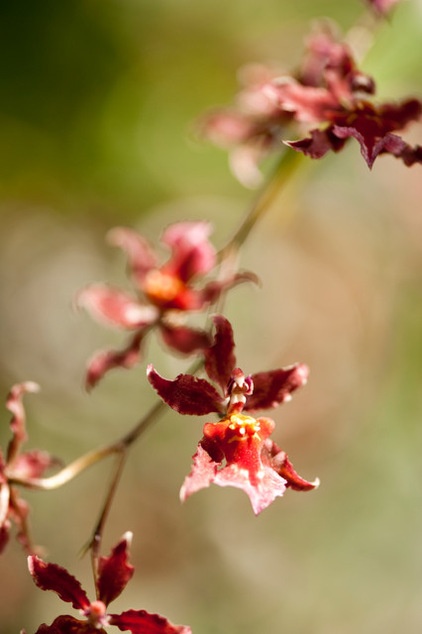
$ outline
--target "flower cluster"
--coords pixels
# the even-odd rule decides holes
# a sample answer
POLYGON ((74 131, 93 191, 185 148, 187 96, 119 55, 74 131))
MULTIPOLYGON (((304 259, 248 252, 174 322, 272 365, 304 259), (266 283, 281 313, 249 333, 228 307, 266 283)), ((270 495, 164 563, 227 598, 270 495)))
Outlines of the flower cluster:
POLYGON ((32 382, 27 382, 13 386, 7 398, 6 407, 12 414, 10 425, 12 436, 5 456, 0 452, 0 554, 8 542, 12 522, 17 526, 17 538, 27 551, 32 552, 33 548, 29 534, 27 519, 29 509, 28 505, 20 496, 14 483, 17 482, 30 487, 33 480, 42 476, 47 469, 58 464, 58 460, 46 452, 39 450, 33 450, 21 452, 22 445, 27 439, 25 416, 22 400, 24 393, 38 391, 38 385, 32 382))
MULTIPOLYGON (((422 162, 422 147, 412 147, 396 134, 411 122, 419 120, 422 113, 422 104, 419 99, 411 98, 394 103, 375 104, 370 98, 375 94, 375 81, 359 70, 349 46, 340 40, 331 24, 322 24, 308 37, 306 54, 298 71, 290 75, 279 75, 268 69, 261 69, 259 73, 247 73, 245 84, 239 94, 236 106, 231 109, 216 110, 204 118, 201 125, 203 134, 215 143, 232 149, 231 161, 236 175, 247 185, 257 184, 259 174, 257 163, 273 149, 280 149, 282 140, 288 146, 313 158, 320 158, 330 151, 339 152, 350 137, 358 141, 365 161, 370 168, 379 154, 388 153, 400 159, 408 166, 422 162), (295 141, 286 141, 289 129, 297 134, 309 129, 309 134, 295 141)), ((386 2, 374 4, 379 11, 387 11, 386 2)))
POLYGON ((212 228, 208 222, 181 222, 170 226, 164 232, 161 239, 162 243, 171 249, 171 256, 165 263, 160 265, 157 255, 146 239, 129 228, 116 228, 109 233, 109 241, 124 250, 128 257, 130 273, 135 287, 135 294, 102 284, 93 284, 82 290, 77 297, 77 305, 85 307, 93 317, 107 325, 132 332, 129 343, 124 349, 116 351, 102 351, 96 354, 88 365, 86 384, 90 389, 111 369, 117 367, 131 368, 140 360, 143 340, 152 327, 158 329, 165 344, 174 351, 185 354, 190 354, 210 345, 207 332, 187 326, 183 318, 189 313, 202 310, 219 299, 222 293, 240 281, 252 279, 251 275, 239 273, 225 279, 204 282, 202 286, 197 286, 197 280, 208 274, 216 265, 216 253, 208 238, 212 228))
POLYGON ((151 614, 144 610, 128 610, 118 614, 108 613, 108 605, 120 595, 133 575, 134 567, 129 563, 128 554, 132 533, 126 533, 114 548, 109 557, 100 557, 98 564, 98 572, 95 586, 97 599, 90 601, 80 582, 65 569, 55 564, 46 562, 36 556, 29 556, 28 561, 29 570, 36 585, 43 590, 53 590, 64 601, 69 603, 80 612, 83 620, 67 615, 62 615, 56 618, 51 625, 42 624, 37 630, 36 634, 105 634, 104 627, 115 626, 121 631, 129 631, 133 634, 191 634, 191 628, 184 626, 174 626, 165 618, 157 614, 151 614))
POLYGON ((250 499, 255 514, 260 513, 289 487, 298 490, 310 490, 318 486, 319 481, 309 482, 297 475, 287 456, 270 437, 275 427, 273 419, 261 417, 256 419, 245 412, 271 408, 291 399, 292 392, 306 383, 309 369, 303 364, 297 364, 281 369, 246 376, 236 365, 232 327, 224 316, 214 316, 216 331, 214 343, 205 352, 205 369, 215 388, 208 380, 185 374, 178 375, 175 380, 168 380, 160 376, 150 364, 147 371, 149 381, 164 401, 180 414, 203 415, 216 412, 221 419, 217 422, 206 423, 194 459, 191 473, 187 477, 181 489, 181 500, 185 499, 197 491, 214 483, 220 486, 233 486, 243 489, 250 499))

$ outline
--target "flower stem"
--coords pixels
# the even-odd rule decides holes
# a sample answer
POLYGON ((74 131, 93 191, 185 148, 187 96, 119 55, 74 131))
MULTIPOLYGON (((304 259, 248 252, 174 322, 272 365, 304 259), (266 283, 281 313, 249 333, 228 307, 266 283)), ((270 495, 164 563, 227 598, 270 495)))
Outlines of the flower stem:
POLYGON ((111 507, 124 467, 129 452, 123 450, 117 458, 115 468, 103 506, 97 522, 89 540, 86 545, 82 550, 82 554, 86 554, 87 550, 91 550, 91 559, 95 582, 95 586, 97 587, 98 564, 98 559, 101 548, 102 535, 111 507))
POLYGON ((222 260, 232 251, 238 249, 246 240, 257 221, 270 209, 277 199, 282 189, 293 174, 303 162, 304 157, 302 153, 290 149, 286 149, 277 164, 273 174, 266 185, 264 186, 250 210, 233 236, 219 252, 219 259, 222 260))

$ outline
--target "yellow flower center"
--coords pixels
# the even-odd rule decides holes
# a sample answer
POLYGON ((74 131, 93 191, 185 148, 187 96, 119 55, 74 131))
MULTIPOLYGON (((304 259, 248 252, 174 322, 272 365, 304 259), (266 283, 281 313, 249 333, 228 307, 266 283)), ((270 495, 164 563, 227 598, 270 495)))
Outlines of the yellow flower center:
POLYGON ((235 440, 245 440, 249 437, 259 437, 259 433, 261 429, 260 423, 255 419, 253 417, 241 414, 232 414, 229 418, 230 422, 228 426, 229 429, 236 432, 236 435, 231 438, 228 442, 232 442, 235 440))
POLYGON ((183 283, 177 278, 172 275, 164 273, 157 269, 148 272, 144 280, 143 289, 146 295, 153 301, 157 303, 164 303, 172 300, 179 294, 183 287, 183 283))

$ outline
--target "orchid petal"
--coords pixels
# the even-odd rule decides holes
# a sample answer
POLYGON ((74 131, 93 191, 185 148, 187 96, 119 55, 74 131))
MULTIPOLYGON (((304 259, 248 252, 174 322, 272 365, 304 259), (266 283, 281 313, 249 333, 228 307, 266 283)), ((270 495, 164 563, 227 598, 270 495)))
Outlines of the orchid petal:
POLYGON ((113 548, 109 557, 100 557, 98 568, 98 597, 106 606, 120 595, 133 575, 134 567, 128 561, 128 553, 132 537, 132 533, 128 532, 123 537, 119 543, 113 548))
POLYGON ((7 462, 10 463, 16 456, 22 443, 27 440, 27 434, 25 424, 25 413, 22 398, 25 393, 35 393, 39 391, 39 385, 31 381, 14 385, 10 391, 6 401, 6 407, 12 414, 10 425, 14 438, 10 441, 7 454, 7 462))
POLYGON ((101 284, 93 284, 80 291, 76 299, 76 306, 83 307, 96 319, 107 325, 124 329, 135 329, 152 324, 158 317, 158 311, 156 307, 144 305, 140 304, 137 299, 127 293, 115 288, 101 284))
POLYGON ((0 554, 2 553, 6 546, 9 540, 10 522, 7 520, 0 525, 0 554))
POLYGON ((129 265, 132 274, 137 284, 141 287, 147 273, 158 266, 157 258, 149 242, 142 236, 132 229, 123 227, 116 227, 109 231, 107 238, 112 245, 120 247, 125 252, 128 257, 129 265))
POLYGON ((155 370, 151 364, 147 369, 147 378, 164 402, 181 414, 196 415, 202 415, 214 412, 219 412, 222 406, 223 400, 215 389, 207 380, 196 377, 192 375, 182 374, 178 375, 175 380, 168 380, 159 375, 155 370))
POLYGON ((286 453, 279 448, 271 439, 266 439, 264 446, 264 458, 269 460, 269 463, 274 470, 287 481, 285 486, 297 491, 308 491, 319 487, 320 482, 318 478, 313 481, 308 481, 298 475, 288 457, 286 453))
POLYGON ((2 528, 5 524, 9 508, 10 498, 10 488, 7 481, 0 483, 0 528, 2 528))
POLYGON ((255 515, 258 515, 274 501, 276 497, 283 496, 286 488, 286 481, 271 468, 265 465, 261 467, 259 483, 251 483, 249 472, 245 469, 240 468, 237 464, 233 463, 218 471, 214 479, 215 484, 221 486, 231 486, 242 489, 249 497, 255 515))
POLYGON ((283 141, 286 145, 294 150, 301 152, 310 158, 317 159, 322 158, 327 152, 331 151, 338 152, 344 147, 346 140, 340 138, 334 134, 332 125, 323 130, 315 129, 310 132, 310 136, 296 141, 283 141))
POLYGON ((191 629, 186 626, 177 626, 173 625, 165 618, 157 614, 153 614, 149 613, 144 610, 129 610, 117 615, 110 615, 110 624, 117 626, 122 631, 128 630, 134 634, 191 634, 191 629))
POLYGON ((379 15, 384 16, 388 14, 388 12, 401 0, 367 0, 372 7, 379 15))
POLYGON ((119 367, 127 369, 131 368, 139 362, 141 358, 141 347, 142 341, 147 331, 146 330, 137 333, 131 338, 129 344, 124 349, 116 351, 101 351, 95 354, 93 358, 88 363, 85 382, 86 388, 89 392, 103 377, 109 370, 119 367))
POLYGON ((196 452, 193 458, 193 464, 190 474, 185 479, 180 491, 180 500, 183 502, 193 494, 202 489, 209 487, 214 480, 217 471, 218 463, 214 461, 205 449, 199 444, 196 452))
POLYGON ((306 384, 309 372, 308 367, 303 364, 296 364, 289 367, 272 371, 258 373, 251 376, 254 387, 253 393, 246 397, 246 403, 243 409, 247 411, 272 408, 286 401, 290 400, 292 392, 306 384))
POLYGON ((59 466, 62 464, 60 460, 52 456, 48 452, 41 450, 31 450, 19 455, 15 460, 13 466, 13 476, 18 478, 21 480, 41 477, 44 475, 45 471, 54 466, 59 466))
POLYGON ((35 634, 107 634, 103 628, 99 629, 94 627, 87 622, 80 621, 71 616, 63 615, 56 618, 51 625, 41 624, 35 634))
POLYGON ((235 347, 232 327, 229 321, 221 315, 216 315, 213 319, 215 325, 216 331, 213 345, 204 351, 205 359, 205 369, 209 378, 220 386, 224 393, 236 363, 236 358, 234 352, 235 347))
POLYGON ((164 341, 167 346, 184 354, 191 354, 196 351, 206 349, 210 344, 210 336, 204 331, 182 326, 174 327, 162 324, 160 326, 160 331, 164 341))
POLYGON ((71 603, 75 609, 85 609, 89 607, 90 603, 85 592, 82 588, 80 582, 65 569, 55 564, 46 562, 34 555, 28 557, 28 567, 36 585, 43 590, 51 590, 57 593, 63 601, 71 603))
POLYGON ((172 249, 172 254, 171 258, 164 268, 167 272, 171 272, 177 276, 182 281, 186 282, 196 275, 206 274, 214 267, 216 256, 215 250, 208 239, 212 229, 210 223, 202 221, 200 222, 183 222, 174 224, 168 227, 163 234, 161 240, 172 249))

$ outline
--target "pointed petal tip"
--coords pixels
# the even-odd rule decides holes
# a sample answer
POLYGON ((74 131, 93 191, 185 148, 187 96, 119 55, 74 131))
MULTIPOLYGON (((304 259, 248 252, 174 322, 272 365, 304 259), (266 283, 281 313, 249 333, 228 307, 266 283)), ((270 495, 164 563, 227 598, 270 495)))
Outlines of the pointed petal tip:
POLYGON ((320 480, 317 476, 311 483, 310 481, 311 486, 312 484, 314 489, 318 489, 320 485, 320 480))
POLYGON ((124 236, 128 230, 128 229, 122 226, 117 226, 110 229, 106 234, 105 239, 107 243, 113 246, 120 246, 124 236))
POLYGON ((27 558, 27 563, 30 574, 33 575, 34 573, 34 560, 36 556, 34 555, 29 555, 27 558))
POLYGON ((301 364, 301 363, 297 365, 296 373, 297 371, 297 375, 301 380, 303 386, 307 383, 309 375, 309 367, 305 364, 301 364))
POLYGON ((35 382, 31 381, 26 381, 21 384, 22 388, 24 392, 32 393, 36 393, 40 392, 41 388, 39 384, 35 382))
POLYGON ((130 547, 133 539, 133 532, 131 531, 127 531, 123 534, 122 539, 122 541, 126 541, 127 547, 130 547))

